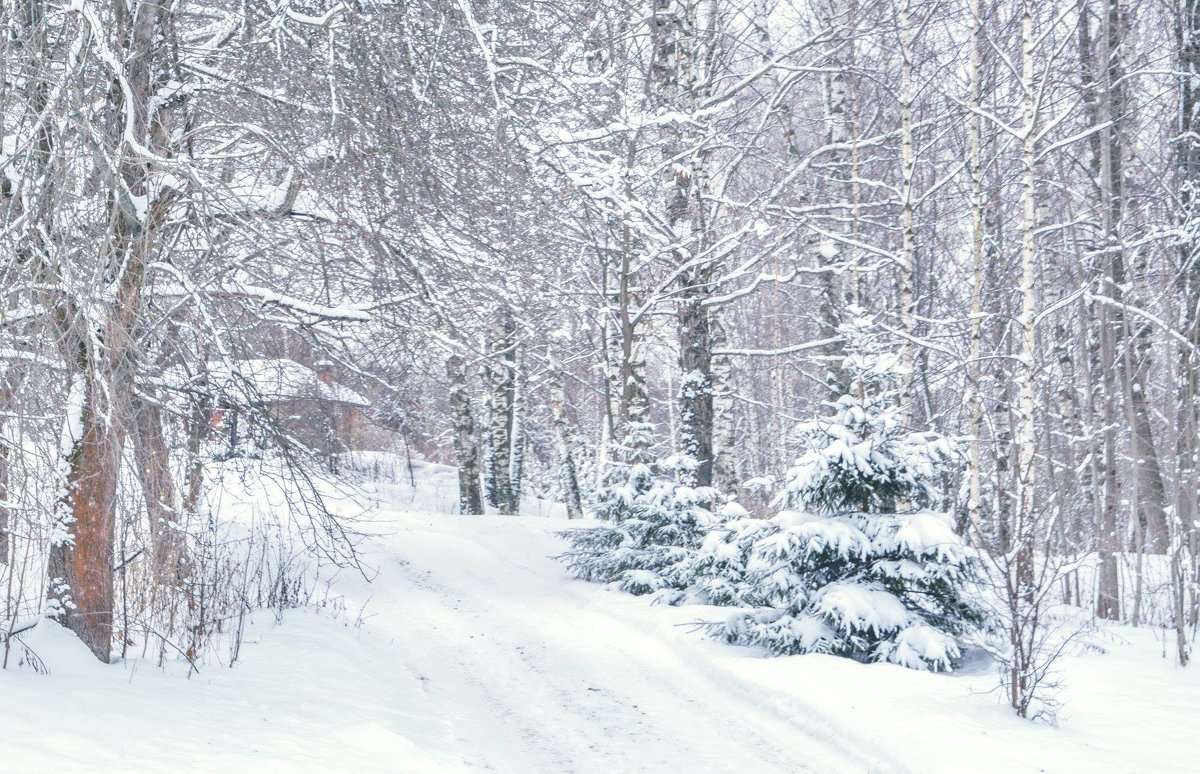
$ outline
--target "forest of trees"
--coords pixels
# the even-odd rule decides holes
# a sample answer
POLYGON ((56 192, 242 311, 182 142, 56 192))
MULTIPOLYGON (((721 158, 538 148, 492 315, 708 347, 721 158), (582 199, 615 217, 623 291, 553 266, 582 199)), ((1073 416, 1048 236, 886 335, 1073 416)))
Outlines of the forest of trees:
POLYGON ((949 439, 928 495, 999 581, 994 619, 1009 634, 1013 706, 1023 714, 1042 671, 1048 599, 1079 605, 1096 617, 1172 629, 1177 661, 1186 664, 1200 607, 1200 212, 1200 0, 562 0, 552 3, 505 0, 3 0, 0 72, 0 635, 6 646, 45 611, 60 617, 101 660, 142 636, 167 657, 199 658, 207 637, 248 605, 284 605, 297 591, 277 547, 251 568, 228 543, 204 496, 216 468, 251 459, 284 480, 305 546, 337 565, 356 563, 354 526, 334 517, 315 478, 329 455, 260 415, 254 453, 212 437, 212 409, 229 404, 212 372, 260 356, 331 362, 342 380, 371 398, 375 443, 459 468, 461 512, 515 514, 528 493, 565 502, 572 517, 595 511, 639 464, 766 518, 788 497, 788 477, 803 443, 794 430, 863 383, 847 365, 847 326, 871 325, 874 350, 894 354, 894 415, 907 432, 949 439))

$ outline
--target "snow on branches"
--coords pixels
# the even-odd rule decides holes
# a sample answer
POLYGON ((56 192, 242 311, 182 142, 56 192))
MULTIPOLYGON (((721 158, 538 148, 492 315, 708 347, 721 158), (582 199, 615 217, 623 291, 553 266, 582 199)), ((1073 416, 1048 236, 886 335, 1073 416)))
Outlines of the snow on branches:
POLYGON ((955 533, 949 515, 931 510, 936 482, 956 456, 951 442, 932 433, 909 431, 897 406, 896 384, 902 376, 895 357, 880 352, 867 320, 856 319, 840 329, 848 347, 844 367, 850 381, 847 393, 828 405, 832 413, 798 427, 804 449, 787 475, 786 488, 775 501, 789 507, 769 520, 752 518, 735 503, 717 507, 721 498, 716 490, 683 486, 664 473, 683 463, 674 458, 656 466, 635 460, 601 492, 594 511, 614 524, 564 533, 573 547, 563 557, 578 577, 612 584, 635 595, 664 591, 671 602, 694 601, 740 608, 723 622, 709 626, 711 633, 727 642, 761 646, 773 654, 826 653, 867 661, 886 661, 917 669, 950 670, 962 653, 959 638, 981 619, 962 589, 974 578, 974 557, 955 533))
POLYGON ((682 570, 701 543, 706 533, 718 520, 712 509, 720 500, 720 494, 714 488, 682 486, 672 477, 655 473, 654 468, 669 470, 667 462, 652 465, 637 461, 622 471, 616 471, 613 481, 598 493, 594 510, 596 514, 611 521, 612 525, 572 530, 564 533, 572 548, 562 557, 576 576, 589 581, 611 583, 627 592, 640 595, 684 587, 682 570))
POLYGON ((767 523, 745 520, 729 523, 706 540, 693 563, 699 585, 712 603, 751 605, 713 628, 716 635, 735 643, 759 645, 776 654, 823 652, 868 661, 888 661, 917 669, 949 670, 962 652, 957 638, 979 620, 979 614, 963 593, 963 586, 972 578, 974 559, 955 533, 949 515, 922 509, 933 501, 933 483, 953 458, 954 450, 946 438, 905 429, 894 386, 901 376, 894 357, 882 353, 874 342, 868 321, 858 319, 841 327, 848 347, 844 368, 850 379, 849 391, 832 403, 832 415, 799 426, 805 450, 788 473, 786 489, 778 499, 804 511, 785 510, 767 523))

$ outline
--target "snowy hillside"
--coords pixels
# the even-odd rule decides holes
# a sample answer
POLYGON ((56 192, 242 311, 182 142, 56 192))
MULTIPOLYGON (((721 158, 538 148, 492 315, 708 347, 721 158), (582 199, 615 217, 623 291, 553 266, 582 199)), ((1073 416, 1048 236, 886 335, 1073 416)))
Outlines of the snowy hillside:
POLYGON ((255 617, 234 668, 211 663, 189 678, 179 663, 162 670, 138 658, 102 666, 64 629, 45 623, 25 639, 49 667, 49 676, 18 669, 0 671, 0 770, 108 771, 157 770, 245 771, 672 771, 959 772, 1188 771, 1200 757, 1200 742, 1187 719, 1200 712, 1200 679, 1164 658, 1160 632, 1109 627, 1095 640, 1106 650, 1067 658, 1062 727, 1052 728, 1017 719, 991 690, 997 682, 993 666, 979 659, 951 677, 818 655, 763 659, 753 649, 714 644, 688 625, 724 615, 720 608, 662 606, 569 578, 554 557, 564 545, 554 532, 570 525, 549 504, 533 501, 523 517, 447 515, 454 493, 453 469, 421 465, 416 489, 376 465, 377 475, 397 482, 368 485, 379 506, 369 517, 368 561, 379 571, 373 582, 347 575, 338 578, 321 609, 255 617))

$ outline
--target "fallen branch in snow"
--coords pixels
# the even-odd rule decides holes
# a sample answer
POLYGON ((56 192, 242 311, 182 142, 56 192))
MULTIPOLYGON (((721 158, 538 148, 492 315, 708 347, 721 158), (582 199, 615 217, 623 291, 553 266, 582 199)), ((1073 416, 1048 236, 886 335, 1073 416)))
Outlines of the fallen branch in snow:
POLYGON ((31 630, 37 626, 41 619, 36 617, 28 619, 20 624, 14 625, 13 629, 7 632, 0 633, 4 638, 9 639, 31 630))

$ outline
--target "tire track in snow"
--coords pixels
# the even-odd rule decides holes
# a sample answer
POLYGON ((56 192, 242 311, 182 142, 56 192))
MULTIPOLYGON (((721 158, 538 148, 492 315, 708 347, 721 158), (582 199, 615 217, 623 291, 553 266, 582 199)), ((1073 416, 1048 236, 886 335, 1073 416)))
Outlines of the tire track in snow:
POLYGON ((426 523, 404 525, 390 547, 397 561, 389 561, 386 603, 428 629, 417 636, 392 629, 411 668, 424 674, 435 709, 452 714, 462 742, 473 750, 486 749, 472 764, 481 768, 568 771, 654 771, 681 767, 711 771, 862 771, 879 770, 847 748, 845 734, 823 740, 796 722, 808 719, 804 711, 782 715, 761 705, 779 706, 778 697, 766 697, 747 686, 730 686, 736 677, 691 661, 638 620, 623 616, 636 601, 566 579, 560 566, 548 557, 557 541, 521 518, 496 529, 493 519, 476 523, 452 517, 434 517, 426 523), (458 566, 448 569, 444 563, 453 558, 458 566))

